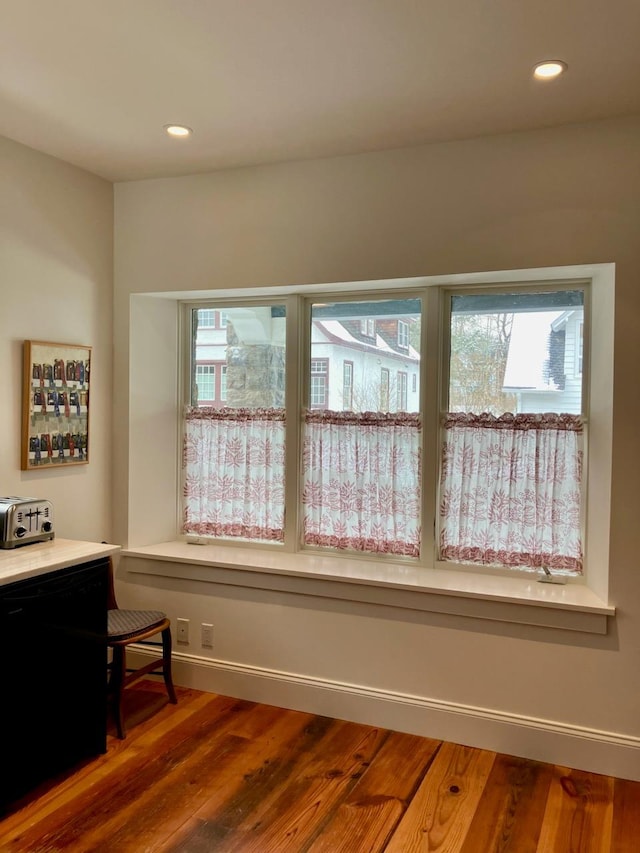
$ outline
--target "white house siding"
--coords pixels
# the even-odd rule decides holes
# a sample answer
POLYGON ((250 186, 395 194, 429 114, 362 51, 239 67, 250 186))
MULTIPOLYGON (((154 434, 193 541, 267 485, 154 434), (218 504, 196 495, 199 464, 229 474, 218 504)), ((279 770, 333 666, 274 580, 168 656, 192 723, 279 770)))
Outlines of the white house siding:
POLYGON ((327 408, 338 412, 346 407, 343 397, 343 371, 345 361, 353 363, 353 402, 352 407, 353 411, 379 410, 381 394, 380 383, 382 369, 389 369, 389 411, 393 412, 397 411, 398 372, 404 372, 407 376, 407 400, 406 411, 418 411, 419 391, 419 364, 412 360, 405 360, 399 355, 389 355, 380 350, 365 347, 355 342, 353 346, 339 344, 329 340, 315 324, 312 330, 312 359, 328 359, 328 377, 329 394, 327 408), (417 390, 413 391, 413 376, 417 390))
POLYGON ((518 412, 527 413, 543 413, 552 412, 575 413, 570 409, 564 407, 565 398, 563 392, 559 391, 555 392, 521 392, 516 395, 517 403, 516 407, 518 412))
POLYGON ((578 373, 578 355, 577 350, 580 333, 580 325, 583 321, 583 311, 572 311, 566 322, 564 364, 565 385, 564 389, 556 391, 522 391, 517 394, 519 412, 539 413, 552 412, 575 414, 580 414, 582 409, 582 375, 578 373))
POLYGON ((579 414, 582 409, 582 374, 578 372, 579 368, 578 361, 578 348, 580 337, 580 327, 583 322, 583 312, 576 311, 571 314, 567 322, 565 345, 565 387, 563 395, 563 411, 568 413, 579 414))

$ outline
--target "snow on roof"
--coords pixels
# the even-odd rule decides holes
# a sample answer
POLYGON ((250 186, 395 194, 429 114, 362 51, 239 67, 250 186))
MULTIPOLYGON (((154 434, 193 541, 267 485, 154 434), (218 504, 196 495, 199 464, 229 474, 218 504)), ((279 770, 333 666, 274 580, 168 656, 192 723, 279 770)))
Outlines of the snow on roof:
POLYGON ((363 341, 354 337, 338 320, 323 320, 313 323, 316 325, 334 338, 349 344, 353 344, 360 348, 371 349, 392 355, 419 360, 419 355, 413 347, 409 346, 407 354, 394 349, 378 334, 376 334, 375 343, 363 341))
POLYGON ((350 334, 348 330, 337 320, 323 320, 321 321, 317 321, 317 325, 322 328, 328 333, 334 337, 348 343, 360 344, 360 342, 350 334))
POLYGON ((545 364, 549 357, 548 345, 552 324, 566 312, 546 311, 544 312, 519 312, 514 315, 503 385, 507 389, 558 390, 556 384, 544 375, 545 364))

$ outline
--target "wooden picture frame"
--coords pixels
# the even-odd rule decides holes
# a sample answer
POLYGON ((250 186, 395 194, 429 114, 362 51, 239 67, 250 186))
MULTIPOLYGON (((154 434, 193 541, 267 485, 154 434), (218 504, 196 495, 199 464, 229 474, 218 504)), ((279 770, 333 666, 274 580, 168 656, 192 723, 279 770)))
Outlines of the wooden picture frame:
POLYGON ((57 467, 87 464, 89 460, 89 410, 91 347, 78 345, 25 340, 23 356, 23 401, 21 470, 42 470, 57 467))

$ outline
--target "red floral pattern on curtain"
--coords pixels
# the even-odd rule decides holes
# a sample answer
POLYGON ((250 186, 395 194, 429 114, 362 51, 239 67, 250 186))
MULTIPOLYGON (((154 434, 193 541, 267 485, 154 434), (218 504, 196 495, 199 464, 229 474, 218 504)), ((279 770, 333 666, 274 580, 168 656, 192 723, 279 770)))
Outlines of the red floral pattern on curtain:
POLYGON ((183 533, 211 536, 235 537, 254 540, 284 541, 284 437, 285 414, 283 409, 243 409, 199 407, 186 407, 183 453, 183 533))
POLYGON ((581 574, 583 565, 581 533, 582 423, 580 416, 564 414, 505 414, 501 416, 453 413, 446 415, 441 477, 440 518, 440 559, 451 561, 513 567, 548 568, 581 574))
POLYGON ((310 410, 305 413, 305 432, 303 444, 303 484, 304 542, 309 545, 328 546, 336 549, 418 556, 420 551, 420 421, 418 414, 357 413, 310 410))

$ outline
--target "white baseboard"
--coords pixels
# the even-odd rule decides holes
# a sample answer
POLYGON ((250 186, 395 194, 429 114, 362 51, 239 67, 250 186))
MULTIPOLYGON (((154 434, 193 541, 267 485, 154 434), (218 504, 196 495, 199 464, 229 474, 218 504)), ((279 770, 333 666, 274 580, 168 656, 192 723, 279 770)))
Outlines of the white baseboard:
MULTIPOLYGON (((525 758, 640 782, 640 737, 575 726, 557 721, 541 719, 432 699, 424 696, 405 694, 203 657, 174 650, 174 682, 179 685, 233 697, 415 734, 525 758)), ((149 656, 153 651, 137 648, 134 654, 149 656)))

